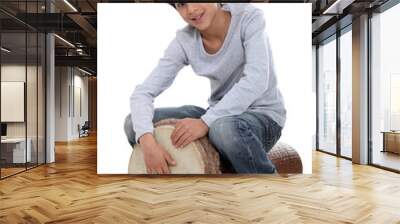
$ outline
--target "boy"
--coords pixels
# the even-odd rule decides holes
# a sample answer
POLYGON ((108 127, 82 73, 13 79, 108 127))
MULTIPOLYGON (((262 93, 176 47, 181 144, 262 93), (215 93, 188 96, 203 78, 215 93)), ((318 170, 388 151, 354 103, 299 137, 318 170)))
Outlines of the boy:
POLYGON ((130 99, 131 113, 125 120, 125 131, 129 142, 132 146, 138 142, 142 147, 148 174, 169 174, 168 166, 176 163, 162 146, 157 143, 153 136, 153 123, 166 118, 174 118, 181 119, 176 125, 171 137, 172 143, 178 148, 183 147, 195 140, 208 134, 209 139, 220 154, 221 162, 230 164, 237 173, 275 173, 275 167, 268 158, 266 154, 279 139, 286 119, 286 112, 282 96, 278 88, 268 38, 265 32, 265 23, 262 11, 250 4, 186 3, 174 3, 174 7, 188 24, 185 28, 179 30, 155 68, 142 84, 136 87, 130 99), (210 79, 211 87, 211 95, 208 100, 209 106, 207 110, 194 106, 185 106, 174 108, 159 108, 154 110, 153 99, 170 86, 180 69, 184 66, 190 64, 197 75, 204 76, 210 79))

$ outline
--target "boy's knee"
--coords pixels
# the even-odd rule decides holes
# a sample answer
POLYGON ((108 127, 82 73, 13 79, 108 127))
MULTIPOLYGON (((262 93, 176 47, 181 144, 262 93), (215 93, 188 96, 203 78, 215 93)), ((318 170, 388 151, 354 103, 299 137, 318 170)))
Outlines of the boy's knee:
POLYGON ((125 132, 127 135, 131 135, 133 132, 133 125, 132 123, 131 114, 128 114, 125 119, 124 124, 124 128, 125 132))
POLYGON ((181 105, 181 109, 191 111, 205 112, 207 111, 203 108, 198 106, 192 105, 183 105, 182 107, 181 105))
POLYGON ((131 114, 128 114, 125 119, 124 124, 124 130, 127 138, 131 146, 133 146, 135 143, 135 133, 133 129, 132 119, 131 118, 131 114))
POLYGON ((238 147, 236 147, 240 140, 240 136, 238 135, 234 117, 224 117, 218 119, 212 123, 209 129, 209 137, 211 142, 220 150, 226 151, 229 152, 233 151, 238 147))

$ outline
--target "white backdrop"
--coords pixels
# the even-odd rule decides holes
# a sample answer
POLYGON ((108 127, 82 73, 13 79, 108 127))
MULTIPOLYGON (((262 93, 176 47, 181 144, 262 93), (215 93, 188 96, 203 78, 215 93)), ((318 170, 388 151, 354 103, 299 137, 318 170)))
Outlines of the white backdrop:
MULTIPOLYGON (((136 85, 141 83, 156 65, 169 43, 174 37, 177 29, 184 27, 185 23, 176 11, 170 6, 166 4, 146 3, 99 3, 98 8, 98 135, 97 173, 102 174, 127 174, 128 161, 132 150, 124 134, 124 118, 130 113, 129 98, 136 85)), ((304 173, 310 174, 312 169, 312 136, 315 131, 315 112, 313 108, 314 98, 312 91, 311 51, 311 4, 277 4, 257 3, 256 6, 264 10, 268 34, 270 38, 279 86, 284 97, 287 111, 287 121, 282 134, 281 141, 287 142, 297 150, 303 161, 304 173)), ((207 99, 210 93, 209 81, 194 74, 190 66, 186 66, 179 74, 172 86, 159 96, 155 101, 155 107, 190 105, 197 105, 207 109, 207 99)))

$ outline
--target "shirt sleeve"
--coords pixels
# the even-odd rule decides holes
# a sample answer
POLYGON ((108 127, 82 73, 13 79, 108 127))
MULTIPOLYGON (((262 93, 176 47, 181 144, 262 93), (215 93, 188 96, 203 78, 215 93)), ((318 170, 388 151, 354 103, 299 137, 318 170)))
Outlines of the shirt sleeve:
POLYGON ((175 37, 164 52, 163 56, 159 61, 156 67, 152 71, 142 84, 136 86, 130 98, 131 119, 133 124, 133 128, 135 132, 135 137, 136 143, 144 133, 153 133, 154 128, 152 122, 154 114, 154 99, 172 84, 177 74, 182 68, 184 66, 188 64, 186 55, 181 45, 176 37, 175 37))
POLYGON ((262 96, 262 94, 266 91, 271 73, 273 64, 272 65, 271 51, 267 35, 265 31, 265 21, 264 16, 261 10, 257 10, 257 11, 247 16, 248 18, 244 19, 242 24, 243 28, 242 40, 245 53, 245 62, 243 72, 243 76, 222 98, 218 103, 208 109, 208 111, 200 118, 209 126, 217 119, 225 116, 236 115, 240 114, 246 111, 253 102, 262 96))

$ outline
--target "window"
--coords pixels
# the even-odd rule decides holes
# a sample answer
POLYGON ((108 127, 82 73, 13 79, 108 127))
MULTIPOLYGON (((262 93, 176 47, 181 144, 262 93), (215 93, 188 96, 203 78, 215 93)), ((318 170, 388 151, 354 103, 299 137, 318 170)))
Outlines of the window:
POLYGON ((372 61, 371 82, 371 97, 370 102, 372 111, 370 111, 371 121, 371 135, 372 145, 371 160, 372 164, 396 170, 400 170, 400 131, 400 93, 400 64, 398 60, 400 57, 400 34, 398 31, 398 26, 400 19, 400 6, 399 4, 379 14, 375 14, 371 19, 371 34, 372 44, 371 54, 372 61))
MULTIPOLYGON (((2 115, 1 120, 2 134, 2 138, 0 146, 0 178, 4 178, 11 175, 18 173, 45 163, 45 60, 46 56, 45 47, 45 34, 31 27, 29 27, 9 16, 0 12, 0 20, 4 20, 0 25, 0 35, 1 55, 0 59, 1 103, 0 110, 2 115)), ((40 13, 44 11, 41 5, 44 5, 44 1, 37 1, 33 2, 18 2, 18 13, 40 13)), ((1 2, 0 6, 4 6, 12 2, 1 2)))
POLYGON ((334 37, 333 40, 319 46, 318 51, 318 102, 318 115, 319 119, 318 126, 318 149, 325 151, 332 153, 336 153, 336 83, 336 41, 334 37))
POLYGON ((340 123, 341 121, 340 128, 341 142, 340 151, 342 156, 350 158, 352 157, 352 38, 351 25, 348 32, 343 33, 340 37, 340 123))

